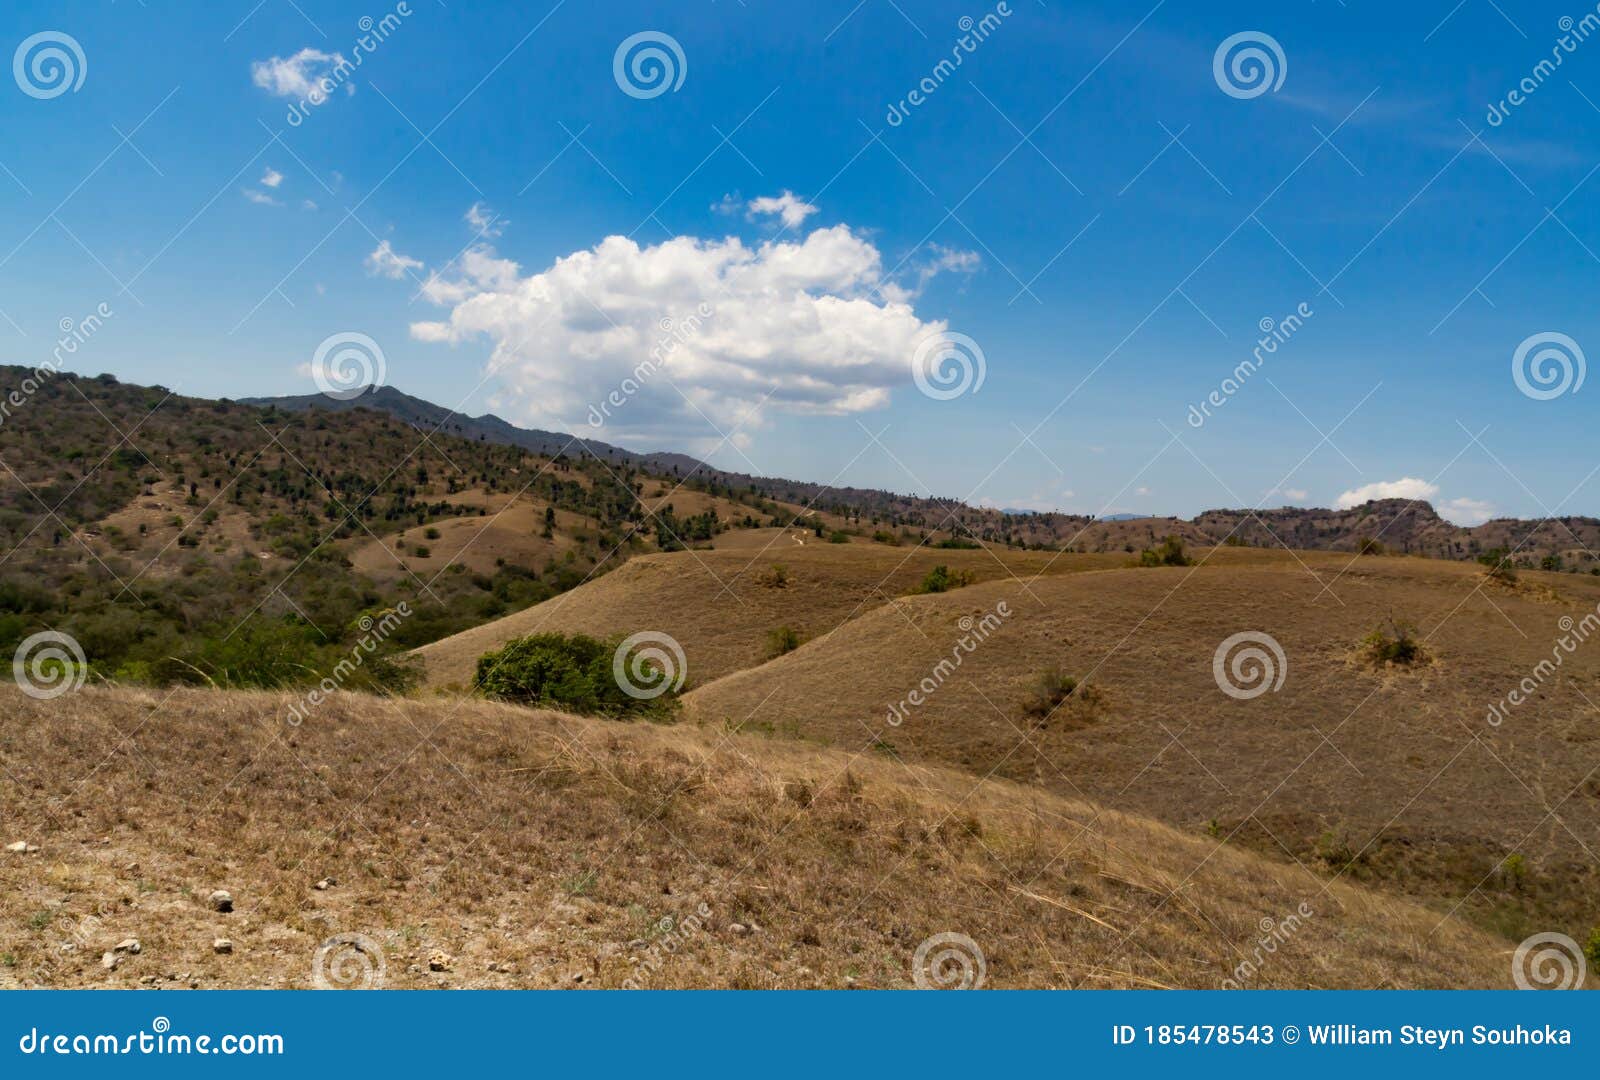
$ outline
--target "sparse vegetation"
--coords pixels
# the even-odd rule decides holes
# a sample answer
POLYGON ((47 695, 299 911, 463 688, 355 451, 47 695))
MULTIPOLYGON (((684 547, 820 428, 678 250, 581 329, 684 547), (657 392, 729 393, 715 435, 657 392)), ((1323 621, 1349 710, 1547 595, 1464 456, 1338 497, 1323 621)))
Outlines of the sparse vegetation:
POLYGON ((1081 683, 1077 678, 1065 674, 1056 666, 1038 674, 1033 690, 1023 704, 1023 714, 1029 719, 1040 723, 1053 718, 1059 718, 1064 707, 1071 705, 1078 706, 1073 718, 1081 721, 1083 710, 1092 710, 1102 702, 1099 693, 1094 687, 1081 683))
POLYGON ((791 580, 787 566, 783 564, 773 564, 769 569, 761 574, 758 580, 766 587, 782 589, 787 587, 791 580))
POLYGON ((1428 661, 1428 655, 1415 626, 1403 621, 1398 621, 1391 615, 1382 626, 1373 629, 1360 643, 1360 655, 1369 663, 1380 666, 1412 667, 1428 661))
POLYGON ((1179 567, 1192 565, 1193 560, 1186 555, 1183 543, 1178 537, 1169 535, 1157 547, 1144 549, 1140 554, 1138 565, 1144 567, 1179 567))
POLYGON ((1360 536, 1357 541, 1357 554, 1365 556, 1380 556, 1386 553, 1385 547, 1380 541, 1368 536, 1360 536))
POLYGON ((1479 563, 1485 566, 1487 576, 1492 580, 1505 584, 1515 584, 1518 576, 1508 550, 1504 548, 1495 548, 1481 554, 1478 558, 1479 563))

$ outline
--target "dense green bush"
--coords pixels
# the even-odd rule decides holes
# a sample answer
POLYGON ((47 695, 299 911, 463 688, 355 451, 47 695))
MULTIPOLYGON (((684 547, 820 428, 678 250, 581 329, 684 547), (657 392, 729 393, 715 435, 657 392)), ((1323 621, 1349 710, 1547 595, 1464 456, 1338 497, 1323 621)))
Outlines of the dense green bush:
MULTIPOLYGON (((567 710, 583 714, 609 716, 665 716, 675 708, 675 696, 670 691, 650 700, 632 696, 619 683, 612 668, 621 639, 604 641, 582 634, 541 633, 513 640, 500 649, 483 655, 478 662, 473 687, 485 696, 521 704, 567 710)), ((669 674, 657 671, 664 679, 669 674)))
POLYGON ((952 570, 943 563, 932 568, 913 592, 922 594, 941 593, 971 584, 974 578, 971 572, 964 570, 952 570))
POLYGON ((769 632, 767 641, 769 659, 784 655, 799 647, 801 639, 799 632, 792 627, 785 625, 776 628, 769 632))
POLYGON ((1186 556, 1182 541, 1175 536, 1169 536, 1154 549, 1145 549, 1141 552, 1138 565, 1143 567, 1186 566, 1192 565, 1193 560, 1186 556))

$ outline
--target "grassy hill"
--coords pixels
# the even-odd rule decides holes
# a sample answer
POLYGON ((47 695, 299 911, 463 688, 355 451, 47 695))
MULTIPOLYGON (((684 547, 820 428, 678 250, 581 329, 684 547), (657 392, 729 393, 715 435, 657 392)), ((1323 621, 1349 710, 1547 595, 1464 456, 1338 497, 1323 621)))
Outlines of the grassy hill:
POLYGON ((709 727, 754 726, 852 751, 991 774, 1152 817, 1334 874, 1425 897, 1514 939, 1557 925, 1582 941, 1600 921, 1600 708, 1600 642, 1591 641, 1551 663, 1559 640, 1594 625, 1600 582, 1567 576, 1525 574, 1514 586, 1495 583, 1473 566, 1438 561, 1307 554, 1260 563, 1054 575, 1020 584, 1002 580, 882 605, 782 658, 701 685, 685 698, 689 715, 709 727), (1213 666, 1220 644, 1237 632, 1266 632, 1282 647, 1281 689, 1241 701, 1222 691, 1213 666), (1369 660, 1362 639, 1392 621, 1414 624, 1426 658, 1408 667, 1369 660), (1010 612, 971 653, 949 662, 975 622, 1004 603, 1010 612), (1537 693, 1490 724, 1489 708, 1537 674, 1537 693), (1060 694, 1062 676, 1082 682, 1080 690, 1060 694))
POLYGON ((0 821, 35 852, 0 854, 0 986, 311 986, 319 952, 328 981, 396 987, 706 986, 781 987, 909 987, 918 946, 936 934, 962 933, 982 955, 987 987, 1213 987, 1231 979, 1260 987, 1509 986, 1509 946, 1436 913, 1138 817, 1002 781, 746 735, 594 720, 475 702, 401 701, 338 693, 298 727, 285 726, 292 695, 183 689, 168 692, 91 688, 45 703, 0 689, 0 821), (232 911, 214 910, 216 889, 231 894, 232 911))

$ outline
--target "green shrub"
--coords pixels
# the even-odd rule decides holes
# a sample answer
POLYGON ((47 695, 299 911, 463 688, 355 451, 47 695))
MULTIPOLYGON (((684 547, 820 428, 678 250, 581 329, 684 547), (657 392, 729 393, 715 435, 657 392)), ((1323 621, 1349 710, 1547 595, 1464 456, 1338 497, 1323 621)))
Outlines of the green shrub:
POLYGON ((930 546, 938 549, 959 550, 975 550, 980 548, 980 544, 972 540, 960 537, 949 537, 941 540, 930 546))
POLYGON ((878 530, 873 533, 872 538, 873 542, 892 546, 899 546, 901 541, 894 533, 882 530, 878 530))
POLYGON ((769 659, 784 655, 798 648, 801 643, 800 634, 792 627, 785 625, 776 628, 769 632, 767 640, 769 659))
POLYGON ((1600 926, 1596 926, 1591 932, 1585 947, 1585 952, 1590 962, 1600 971, 1600 926))
POLYGON ((850 537, 848 533, 838 530, 834 530, 828 536, 828 542, 832 544, 846 544, 850 542, 850 537))
POLYGON ((1382 543, 1371 537, 1361 536, 1357 542, 1357 548, 1358 554, 1379 556, 1384 554, 1386 549, 1382 543))
POLYGON ((1032 696, 1024 704, 1024 714, 1032 718, 1042 719, 1052 713, 1065 701, 1079 689, 1077 678, 1065 675, 1056 667, 1039 674, 1032 696))
POLYGON ((941 593, 971 584, 975 578, 971 572, 964 570, 952 570, 943 563, 932 568, 913 592, 921 594, 941 593))
POLYGON ((1186 566, 1192 565, 1193 560, 1186 556, 1182 541, 1175 536, 1169 536, 1154 549, 1145 549, 1141 552, 1138 565, 1143 567, 1186 566))
MULTIPOLYGON (((612 671, 620 639, 605 641, 581 634, 542 633, 512 640, 500 649, 483 655, 478 662, 473 688, 484 696, 526 705, 556 708, 584 714, 618 717, 629 716, 660 716, 671 712, 675 697, 671 690, 653 699, 643 699, 627 694, 612 671)), ((671 673, 656 669, 657 680, 671 678, 671 673)))
POLYGON ((1387 621, 1387 625, 1378 627, 1361 640, 1361 652, 1369 662, 1379 665, 1413 666, 1427 659, 1426 649, 1417 637, 1416 627, 1408 623, 1398 622, 1391 616, 1387 621))
POLYGON ((1491 579, 1507 584, 1516 583, 1517 573, 1511 561, 1509 551, 1501 546, 1485 552, 1478 557, 1478 561, 1486 567, 1486 573, 1491 579))

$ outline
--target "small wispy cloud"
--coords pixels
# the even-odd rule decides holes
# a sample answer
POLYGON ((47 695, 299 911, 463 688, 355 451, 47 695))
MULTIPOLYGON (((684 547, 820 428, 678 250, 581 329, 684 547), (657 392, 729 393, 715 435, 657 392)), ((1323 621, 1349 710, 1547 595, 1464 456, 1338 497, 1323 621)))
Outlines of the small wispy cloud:
POLYGON ((510 223, 480 201, 474 203, 466 212, 464 219, 481 238, 494 239, 502 235, 506 227, 510 223))
MULTIPOLYGON (((310 99, 324 95, 323 80, 330 80, 334 73, 352 65, 339 53, 329 53, 307 47, 289 57, 274 56, 251 64, 252 82, 276 97, 310 99)), ((354 93, 354 84, 345 82, 346 94, 354 93)))
POLYGON ((388 240, 382 240, 374 251, 367 256, 364 264, 369 274, 393 280, 398 280, 423 267, 422 261, 397 253, 388 240))
POLYGON ((282 205, 279 201, 265 192, 251 188, 245 188, 240 191, 248 201, 259 205, 278 206, 282 205))
POLYGON ((278 188, 282 183, 284 178, 282 173, 277 171, 269 166, 265 170, 258 183, 267 188, 272 189, 278 188))
POLYGON ((777 216, 786 228, 799 228, 808 217, 819 212, 819 208, 797 196, 791 191, 785 189, 780 195, 759 197, 750 201, 747 208, 751 217, 767 215, 777 216))

